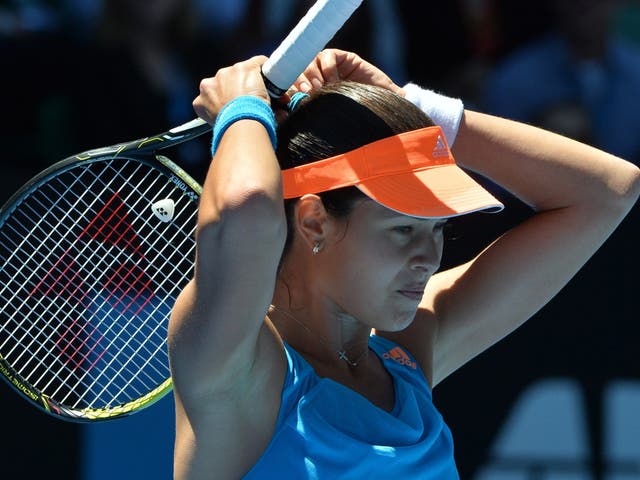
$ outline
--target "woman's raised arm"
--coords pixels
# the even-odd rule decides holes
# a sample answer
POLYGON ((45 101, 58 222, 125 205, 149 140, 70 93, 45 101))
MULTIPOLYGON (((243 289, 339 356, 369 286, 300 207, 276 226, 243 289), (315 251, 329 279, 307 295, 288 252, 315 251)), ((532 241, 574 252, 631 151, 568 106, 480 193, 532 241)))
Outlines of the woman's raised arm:
POLYGON ((533 315, 565 285, 605 241, 633 206, 640 193, 640 169, 630 163, 587 145, 531 126, 471 111, 465 111, 453 150, 457 163, 491 179, 531 206, 537 213, 498 239, 471 262, 435 276, 427 288, 425 299, 426 310, 435 314, 437 325, 433 354, 433 379, 434 385, 467 361, 505 336, 533 315))
POLYGON ((170 320, 168 344, 176 404, 175 478, 208 478, 215 471, 220 478, 236 477, 254 463, 269 441, 278 411, 286 364, 281 344, 273 331, 266 326, 265 316, 273 294, 278 264, 285 240, 286 226, 282 201, 281 172, 274 153, 275 121, 260 72, 261 65, 266 57, 258 57, 219 71, 214 78, 202 80, 200 94, 194 102, 196 112, 212 124, 215 118, 214 137, 215 152, 204 185, 199 207, 195 276, 177 300, 170 320))

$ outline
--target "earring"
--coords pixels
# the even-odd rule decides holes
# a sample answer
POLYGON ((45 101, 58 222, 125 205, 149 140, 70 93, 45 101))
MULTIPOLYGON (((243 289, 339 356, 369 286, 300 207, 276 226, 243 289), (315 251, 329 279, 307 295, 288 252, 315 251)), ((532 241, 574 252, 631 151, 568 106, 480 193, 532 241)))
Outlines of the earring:
POLYGON ((317 255, 319 253, 320 249, 320 243, 315 243, 312 250, 313 255, 317 255))

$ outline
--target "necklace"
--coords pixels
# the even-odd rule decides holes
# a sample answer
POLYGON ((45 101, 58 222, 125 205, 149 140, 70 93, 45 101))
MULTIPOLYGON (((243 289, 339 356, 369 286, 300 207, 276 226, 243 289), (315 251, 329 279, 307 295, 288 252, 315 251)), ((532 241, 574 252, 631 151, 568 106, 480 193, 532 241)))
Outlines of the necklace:
MULTIPOLYGON (((329 342, 324 338, 313 331, 304 323, 296 318, 292 313, 275 305, 271 304, 270 307, 275 310, 281 313, 287 317, 291 319, 303 328, 309 333, 320 340, 325 346, 330 346, 329 342)), ((358 366, 358 362, 362 359, 367 352, 368 349, 366 349, 356 358, 354 360, 350 359, 346 352, 347 351, 343 349, 336 352, 339 359, 345 361, 349 366, 354 367, 358 366)))

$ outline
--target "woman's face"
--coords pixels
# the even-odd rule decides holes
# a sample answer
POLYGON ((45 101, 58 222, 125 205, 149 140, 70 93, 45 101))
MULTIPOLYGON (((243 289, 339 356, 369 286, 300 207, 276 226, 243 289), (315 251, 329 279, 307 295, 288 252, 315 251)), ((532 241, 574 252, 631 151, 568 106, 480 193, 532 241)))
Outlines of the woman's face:
POLYGON ((446 219, 419 219, 399 214, 388 209, 371 200, 365 200, 356 204, 348 220, 336 220, 340 225, 321 253, 323 265, 325 295, 330 298, 336 308, 379 330, 395 331, 403 329, 413 320, 424 291, 426 283, 439 267, 443 248, 443 229, 446 219))

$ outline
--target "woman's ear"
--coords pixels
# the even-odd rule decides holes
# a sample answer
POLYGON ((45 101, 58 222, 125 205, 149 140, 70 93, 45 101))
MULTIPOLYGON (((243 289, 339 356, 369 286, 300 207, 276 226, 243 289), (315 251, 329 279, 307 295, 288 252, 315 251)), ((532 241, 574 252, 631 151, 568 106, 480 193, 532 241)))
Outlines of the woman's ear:
POLYGON ((303 239, 308 246, 310 250, 314 248, 314 246, 323 244, 327 234, 327 222, 329 217, 322 201, 319 196, 312 194, 308 194, 301 197, 297 203, 295 209, 296 233, 303 239))

